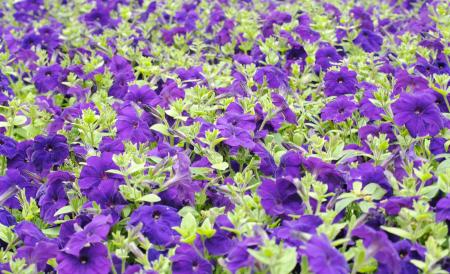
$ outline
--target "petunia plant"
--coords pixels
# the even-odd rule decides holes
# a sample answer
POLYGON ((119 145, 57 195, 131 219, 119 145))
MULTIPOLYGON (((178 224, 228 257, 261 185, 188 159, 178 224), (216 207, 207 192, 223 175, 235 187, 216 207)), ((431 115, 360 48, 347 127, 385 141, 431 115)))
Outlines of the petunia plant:
POLYGON ((350 274, 363 273, 419 273, 438 274, 450 272, 449 226, 450 222, 450 4, 448 0, 315 1, 231 0, 5 0, 0 3, 0 273, 122 274, 141 273, 255 273, 350 274))

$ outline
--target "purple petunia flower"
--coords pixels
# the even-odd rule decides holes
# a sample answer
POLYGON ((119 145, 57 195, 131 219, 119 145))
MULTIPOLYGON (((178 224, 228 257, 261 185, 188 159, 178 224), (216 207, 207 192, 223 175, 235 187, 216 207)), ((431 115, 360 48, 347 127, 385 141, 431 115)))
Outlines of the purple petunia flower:
POLYGON ((364 225, 356 228, 352 230, 352 235, 362 239, 363 243, 366 248, 368 252, 367 256, 373 257, 379 262, 378 270, 381 273, 400 273, 401 261, 399 256, 392 243, 388 238, 386 234, 382 231, 376 231, 369 227, 364 225))
MULTIPOLYGON (((226 215, 221 215, 216 218, 214 226, 216 233, 210 238, 205 239, 205 243, 204 244, 210 255, 217 256, 222 256, 228 254, 232 248, 236 245, 237 241, 235 238, 234 233, 228 231, 221 228, 229 228, 233 229, 234 227, 226 215)), ((201 241, 199 243, 201 246, 201 241)))
POLYGON ((123 153, 125 149, 124 146, 123 141, 120 139, 113 139, 109 137, 103 137, 99 145, 99 150, 103 153, 109 153, 118 154, 123 153))
POLYGON ((149 127, 153 122, 152 118, 149 113, 143 112, 140 117, 137 112, 132 105, 126 105, 118 111, 118 115, 116 124, 117 132, 118 137, 123 140, 129 140, 134 143, 144 143, 150 141, 154 141, 155 137, 149 127))
POLYGON ((230 251, 226 259, 226 265, 228 269, 234 274, 238 272, 238 270, 242 268, 249 267, 253 268, 255 261, 254 257, 248 253, 248 249, 254 249, 258 247, 261 243, 261 239, 254 237, 246 238, 241 241, 232 249, 230 251))
POLYGON ((372 87, 370 84, 366 86, 366 89, 360 102, 359 108, 358 108, 360 113, 364 116, 372 120, 379 120, 382 118, 382 114, 384 114, 384 110, 383 109, 376 106, 372 103, 370 99, 374 99, 374 97, 373 93, 376 89, 376 87, 372 87))
POLYGON ((0 155, 2 155, 8 158, 12 158, 16 155, 17 149, 17 142, 13 139, 2 134, 0 134, 0 155))
POLYGON ((220 136, 227 139, 223 142, 231 147, 242 147, 246 148, 251 149, 253 148, 255 144, 251 135, 248 131, 239 127, 234 126, 230 125, 218 125, 217 127, 220 131, 220 136))
POLYGON ((319 158, 313 157, 308 157, 304 162, 304 167, 310 172, 318 178, 316 179, 328 185, 328 192, 335 192, 340 190, 344 188, 345 181, 341 173, 336 169, 335 165, 324 162, 319 158))
POLYGON ((189 157, 183 153, 177 153, 176 161, 173 167, 174 176, 168 180, 164 183, 167 189, 163 191, 159 194, 163 203, 176 208, 180 208, 187 205, 195 205, 195 194, 201 190, 197 183, 192 181, 191 171, 190 169, 191 163, 189 157))
POLYGON ((381 50, 381 46, 383 43, 383 38, 379 35, 368 29, 363 29, 353 41, 353 43, 360 46, 367 52, 377 52, 381 50))
POLYGON ((437 222, 448 221, 450 220, 450 196, 448 195, 445 197, 440 199, 436 205, 436 220, 437 222))
POLYGON ((34 197, 38 187, 31 183, 24 177, 22 175, 19 170, 13 169, 8 169, 5 175, 0 177, 0 188, 1 204, 10 208, 19 209, 21 206, 18 199, 16 195, 21 189, 25 189, 25 193, 27 198, 34 197))
POLYGON ((406 91, 408 88, 413 91, 420 91, 429 89, 427 79, 423 78, 424 77, 411 75, 405 70, 398 70, 395 74, 395 76, 396 82, 395 82, 393 95, 395 95, 399 94, 403 91, 406 91))
POLYGON ((0 224, 4 225, 5 226, 12 226, 16 224, 16 220, 14 216, 8 211, 3 208, 0 208, 0 224))
POLYGON ((331 46, 326 46, 317 50, 315 57, 315 65, 316 71, 326 71, 334 64, 332 63, 337 63, 342 60, 342 56, 338 54, 338 53, 335 47, 331 46))
POLYGON ((179 87, 175 81, 171 79, 169 79, 163 86, 162 90, 160 92, 158 97, 153 100, 151 105, 158 105, 164 108, 165 108, 169 107, 170 103, 179 99, 183 99, 185 95, 185 93, 183 89, 179 87))
POLYGON ((256 126, 255 121, 255 117, 249 114, 245 114, 243 108, 239 104, 232 102, 227 108, 223 117, 217 119, 217 125, 224 126, 229 125, 241 128, 248 131, 254 131, 256 126))
POLYGON ((315 274, 344 274, 349 273, 349 267, 344 256, 336 249, 332 247, 329 241, 325 235, 313 235, 306 245, 304 253, 307 255, 310 270, 315 274))
POLYGON ((122 73, 118 73, 120 74, 115 75, 113 83, 108 92, 108 95, 119 99, 123 99, 126 94, 128 90, 128 83, 132 81, 133 79, 128 76, 129 75, 122 73))
POLYGON ((48 182, 40 188, 37 195, 38 203, 40 207, 40 215, 42 219, 49 223, 53 222, 58 218, 54 215, 61 207, 68 205, 68 198, 65 189, 64 182, 72 182, 76 179, 73 175, 67 172, 59 171, 51 173, 48 177, 48 182))
MULTIPOLYGON (((446 153, 449 153, 448 148, 446 149, 445 143, 448 141, 444 138, 438 137, 434 137, 432 138, 431 139, 429 149, 432 154, 437 156, 438 155, 446 153)), ((441 161, 444 159, 439 159, 438 157, 437 161, 441 161)))
POLYGON ((304 244, 298 235, 301 232, 315 234, 317 227, 321 225, 323 222, 321 218, 313 215, 302 215, 299 219, 290 221, 288 220, 283 220, 282 225, 276 228, 273 232, 275 237, 280 240, 289 245, 294 247, 298 247, 304 244))
POLYGON ((43 233, 35 224, 28 221, 22 221, 16 225, 14 229, 16 233, 19 238, 25 245, 29 246, 33 246, 37 244, 38 242, 43 241, 47 241, 48 239, 43 233))
POLYGON ((129 87, 129 92, 125 95, 124 100, 128 101, 132 101, 136 103, 136 104, 140 106, 145 105, 152 105, 152 102, 156 99, 157 95, 154 90, 151 89, 147 86, 142 86, 140 87, 136 85, 133 85, 129 87))
POLYGON ((276 164, 272 156, 262 144, 256 143, 254 147, 252 148, 252 152, 256 154, 260 159, 260 169, 263 174, 267 176, 269 175, 273 175, 275 172, 277 168, 276 164))
POLYGON ((374 183, 378 185, 388 192, 384 196, 391 196, 393 192, 393 189, 387 178, 384 174, 384 169, 379 166, 374 166, 370 163, 364 163, 359 165, 357 169, 351 170, 351 175, 354 181, 359 181, 365 186, 370 183, 374 183))
POLYGON ((143 224, 142 233, 148 238, 151 243, 158 245, 170 245, 174 243, 177 232, 171 228, 180 225, 181 219, 174 208, 161 205, 155 205, 151 206, 143 205, 137 209, 131 214, 129 224, 135 226, 141 223, 143 224))
POLYGON ((24 258, 28 264, 35 264, 38 271, 47 272, 52 272, 52 267, 47 265, 47 261, 53 258, 56 258, 58 251, 58 247, 56 243, 47 241, 38 241, 35 245, 31 246, 23 246, 18 249, 15 258, 24 258))
POLYGON ((351 117, 353 113, 357 108, 357 106, 354 102, 350 100, 345 96, 339 96, 334 100, 327 104, 323 109, 320 117, 324 120, 330 120, 336 123, 342 122, 351 117))
POLYGON ((418 197, 405 197, 398 196, 394 197, 390 197, 387 201, 383 202, 381 206, 385 209, 386 213, 393 216, 398 215, 402 207, 403 208, 407 208, 411 209, 413 206, 413 202, 418 199, 416 198, 418 197))
POLYGON ((376 230, 380 230, 380 226, 385 225, 386 221, 386 219, 383 213, 378 210, 374 208, 370 208, 368 212, 367 212, 365 224, 366 225, 376 230))
POLYGON ((324 78, 325 83, 325 87, 324 92, 326 96, 338 96, 346 94, 353 94, 358 90, 357 84, 358 84, 356 76, 357 76, 356 72, 349 70, 345 67, 341 67, 340 71, 328 71, 324 78))
POLYGON ((200 254, 191 246, 187 244, 181 244, 176 250, 174 256, 171 257, 172 265, 172 273, 177 274, 186 274, 193 273, 204 274, 208 274, 212 273, 212 266, 210 262, 203 258, 201 254, 200 254))
POLYGON ((304 160, 301 153, 298 151, 290 150, 281 156, 279 166, 276 172, 277 176, 278 177, 289 176, 293 178, 300 178, 302 174, 301 166, 304 160))
POLYGON ((405 125, 412 137, 432 135, 431 136, 437 135, 443 127, 443 121, 439 110, 434 102, 435 98, 431 94, 425 93, 417 94, 419 93, 402 93, 400 97, 396 102, 392 104, 392 108, 394 115, 394 120, 397 125, 405 125))
POLYGON ((82 248, 78 256, 74 256, 74 255, 63 252, 58 253, 57 258, 58 265, 57 269, 58 273, 65 274, 106 274, 110 272, 111 266, 111 262, 108 256, 108 249, 101 243, 95 243, 91 245, 82 248))
POLYGON ((401 240, 393 244, 398 253, 401 259, 401 274, 419 274, 419 269, 409 261, 413 260, 419 260, 423 261, 425 257, 426 250, 424 247, 417 243, 412 244, 409 240, 401 240))
POLYGON ((280 69, 274 66, 266 66, 259 69, 258 69, 254 76, 254 81, 259 84, 261 85, 265 82, 266 82, 268 87, 274 89, 288 86, 288 80, 286 74, 280 69))
POLYGON ((115 169, 118 170, 118 166, 112 161, 112 154, 108 153, 103 153, 101 157, 94 156, 87 159, 87 163, 81 171, 78 183, 80 188, 83 192, 87 192, 92 189, 99 187, 103 183, 110 181, 115 181, 122 182, 123 180, 122 176, 120 175, 107 172, 109 170, 115 169))
POLYGON ((66 76, 61 65, 56 64, 46 67, 41 67, 37 72, 37 73, 33 79, 37 90, 41 93, 54 90, 58 87, 60 83, 66 76))
POLYGON ((277 178, 276 181, 268 179, 264 179, 258 189, 258 194, 261 198, 261 203, 266 212, 270 215, 276 217, 288 218, 288 215, 293 215, 300 214, 303 210, 302 202, 297 192, 297 188, 289 177, 277 178))
POLYGON ((82 249, 86 246, 91 245, 95 243, 100 243, 106 239, 110 229, 112 225, 112 217, 108 215, 108 216, 99 215, 94 217, 91 222, 84 227, 82 231, 76 233, 71 236, 64 249, 64 252, 75 256, 79 256, 82 249))
POLYGON ((174 36, 177 35, 183 36, 186 35, 187 31, 188 30, 184 27, 173 27, 175 28, 161 30, 163 41, 169 46, 173 45, 174 41, 174 36))
POLYGON ((49 137, 39 136, 35 137, 33 145, 33 152, 31 156, 31 160, 36 169, 41 171, 44 169, 49 169, 53 166, 62 164, 69 155, 69 151, 66 138, 67 137, 60 135, 47 136, 49 137))
POLYGON ((279 108, 279 110, 283 117, 286 122, 297 125, 297 120, 296 115, 291 109, 285 99, 280 95, 276 93, 271 93, 271 98, 274 105, 279 108))

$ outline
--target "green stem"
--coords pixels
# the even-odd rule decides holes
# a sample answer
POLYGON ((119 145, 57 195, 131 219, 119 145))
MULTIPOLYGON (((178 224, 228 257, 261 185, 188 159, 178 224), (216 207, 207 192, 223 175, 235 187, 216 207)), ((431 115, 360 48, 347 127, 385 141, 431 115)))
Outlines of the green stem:
POLYGON ((0 175, 4 176, 3 175, 5 174, 6 164, 6 160, 5 156, 1 156, 0 159, 0 175))

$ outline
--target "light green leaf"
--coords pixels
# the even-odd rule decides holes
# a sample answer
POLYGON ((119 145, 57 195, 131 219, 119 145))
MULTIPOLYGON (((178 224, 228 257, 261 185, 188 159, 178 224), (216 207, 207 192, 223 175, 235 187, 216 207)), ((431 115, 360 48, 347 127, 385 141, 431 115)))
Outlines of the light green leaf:
POLYGON ((65 206, 56 211, 54 215, 55 216, 61 215, 74 212, 74 210, 72 206, 70 205, 66 205, 68 206, 65 206))
POLYGON ((390 233, 406 239, 412 240, 414 237, 411 233, 407 231, 400 228, 394 227, 381 226, 382 229, 390 233))
POLYGON ((168 131, 168 127, 166 125, 162 124, 155 124, 149 128, 151 129, 161 133, 162 134, 166 136, 170 136, 171 135, 168 131))
POLYGON ((217 163, 213 165, 212 164, 212 168, 219 170, 226 170, 228 167, 229 166, 228 163, 224 162, 220 162, 222 163, 217 163))
POLYGON ((357 198, 355 197, 348 197, 350 198, 345 198, 340 200, 336 202, 335 208, 336 212, 340 212, 348 206, 353 202, 357 200, 357 198))
POLYGON ((155 203, 161 201, 161 198, 158 196, 154 194, 147 194, 138 199, 138 201, 151 203, 155 203))

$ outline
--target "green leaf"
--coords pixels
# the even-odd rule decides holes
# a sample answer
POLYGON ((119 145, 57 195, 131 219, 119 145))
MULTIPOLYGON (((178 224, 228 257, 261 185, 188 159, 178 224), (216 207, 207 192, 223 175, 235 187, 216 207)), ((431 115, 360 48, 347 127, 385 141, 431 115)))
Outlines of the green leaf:
POLYGON ((416 266, 418 268, 422 270, 424 269, 426 265, 425 262, 414 259, 413 258, 410 262, 416 266))
POLYGON ((380 200, 386 193, 386 190, 385 190, 377 184, 373 183, 369 183, 369 184, 365 186, 363 192, 370 194, 371 194, 372 199, 376 200, 380 200))
POLYGON ((272 262, 272 257, 270 256, 266 256, 261 252, 257 250, 251 249, 247 249, 247 252, 257 260, 262 263, 268 265, 272 262))
POLYGON ((335 209, 338 214, 340 212, 353 202, 357 200, 357 198, 355 197, 348 197, 350 198, 345 198, 340 200, 336 202, 335 209))
POLYGON ((11 228, 6 226, 2 224, 0 224, 0 239, 5 242, 8 243, 12 243, 17 237, 15 233, 13 232, 11 228))
POLYGON ((446 170, 450 168, 450 159, 447 159, 445 160, 439 164, 436 170, 436 174, 446 173, 446 170))
POLYGON ((59 226, 56 227, 48 228, 41 231, 48 237, 53 238, 57 238, 59 236, 60 228, 59 226))
POLYGON ((381 226, 382 229, 390 233, 401 237, 406 239, 413 240, 414 236, 411 233, 400 228, 394 227, 381 226))
POLYGON ((154 124, 150 129, 154 130, 161 133, 162 134, 166 136, 170 136, 171 135, 168 130, 168 127, 166 125, 162 124, 154 124))
POLYGON ((276 264, 271 267, 271 273, 287 274, 291 272, 295 267, 297 263, 297 254, 296 249, 291 247, 292 248, 286 248, 283 250, 281 258, 277 260, 276 264))
POLYGON ((147 194, 138 199, 138 201, 151 203, 155 203, 161 201, 161 198, 158 196, 154 194, 147 194))
POLYGON ((183 242, 191 244, 193 243, 196 237, 197 230, 198 224, 196 220, 196 219, 192 213, 188 212, 183 218, 180 227, 174 227, 174 228, 177 232, 181 234, 183 242))
POLYGON ((55 216, 61 215, 74 212, 74 210, 72 206, 70 205, 66 205, 68 206, 65 206, 56 211, 54 215, 55 216))
POLYGON ((195 167, 191 168, 192 177, 197 180, 205 180, 209 177, 207 176, 213 171, 209 168, 203 167, 195 167))
POLYGON ((13 120, 13 125, 22 125, 26 123, 27 119, 27 117, 26 116, 18 115, 20 116, 15 116, 13 120))
POLYGON ((198 234, 206 236, 207 238, 211 238, 216 232, 216 231, 211 224, 211 223, 209 219, 210 218, 206 218, 202 225, 198 230, 198 234))
POLYGON ((222 163, 217 163, 213 165, 212 164, 212 168, 219 170, 223 170, 222 171, 227 169, 229 165, 228 164, 227 162, 220 162, 222 163))

